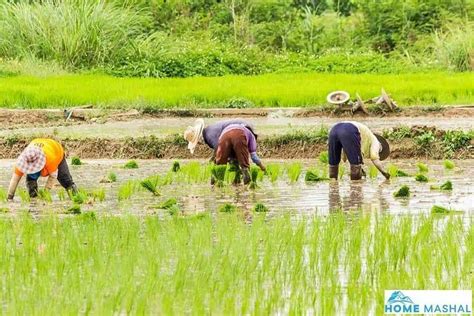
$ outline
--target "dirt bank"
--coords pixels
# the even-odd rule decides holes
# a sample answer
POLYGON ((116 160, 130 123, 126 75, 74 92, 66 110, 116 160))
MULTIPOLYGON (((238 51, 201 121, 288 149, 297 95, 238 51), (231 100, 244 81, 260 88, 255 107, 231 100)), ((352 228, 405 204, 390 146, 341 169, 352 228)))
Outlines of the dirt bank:
MULTIPOLYGON (((77 156, 92 159, 99 158, 122 159, 180 159, 207 158, 211 156, 211 150, 204 145, 199 145, 193 157, 187 149, 187 144, 180 135, 165 138, 158 138, 154 136, 129 138, 112 139, 108 138, 59 139, 67 150, 69 156, 77 156)), ((259 152, 263 158, 286 159, 311 159, 317 157, 320 152, 327 149, 327 133, 323 132, 316 133, 290 133, 283 135, 268 137, 262 137, 259 141, 259 152)), ((390 140, 392 152, 392 158, 405 158, 443 159, 445 158, 474 159, 474 149, 472 138, 465 141, 462 145, 449 149, 444 139, 445 131, 440 131, 433 128, 425 128, 432 131, 434 139, 427 145, 420 145, 413 136, 390 140)), ((0 138, 0 159, 16 158, 32 138, 0 138)), ((415 131, 420 134, 420 129, 415 131)))

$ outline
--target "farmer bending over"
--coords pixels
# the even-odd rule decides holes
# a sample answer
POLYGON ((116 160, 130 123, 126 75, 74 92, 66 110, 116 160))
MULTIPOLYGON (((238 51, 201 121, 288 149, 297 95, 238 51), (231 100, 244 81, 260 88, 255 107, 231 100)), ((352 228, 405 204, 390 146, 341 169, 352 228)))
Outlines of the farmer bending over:
POLYGON ((16 163, 15 169, 10 182, 8 193, 8 199, 12 200, 21 177, 26 174, 26 184, 30 197, 36 197, 38 193, 38 186, 37 181, 39 177, 49 177, 44 188, 49 191, 53 186, 56 178, 68 192, 77 193, 77 188, 71 176, 65 157, 63 147, 59 143, 52 139, 34 139, 23 151, 20 155, 16 163))
MULTIPOLYGON (((206 144, 213 150, 213 156, 211 161, 216 162, 216 154, 218 149, 220 138, 226 128, 232 125, 239 125, 245 127, 246 130, 250 131, 251 136, 250 137, 255 139, 255 144, 257 136, 252 125, 244 120, 240 119, 234 119, 217 122, 206 127, 204 127, 204 121, 201 119, 196 119, 194 126, 189 126, 184 133, 184 137, 188 142, 188 148, 193 155, 193 153, 198 143, 203 141, 206 144)), ((231 155, 228 162, 238 167, 239 163, 236 159, 235 155, 231 155)), ((237 168, 238 171, 235 178, 234 183, 240 183, 240 168, 237 168)), ((260 161, 260 168, 264 168, 260 161)))
POLYGON ((362 169, 363 157, 370 158, 379 171, 384 175, 387 180, 391 176, 384 170, 380 161, 384 160, 390 155, 390 150, 388 142, 381 136, 372 132, 367 126, 358 122, 351 121, 349 122, 341 122, 334 125, 329 132, 329 142, 328 146, 329 160, 329 177, 337 179, 338 175, 338 169, 341 159, 342 149, 344 152, 344 161, 349 160, 350 164, 350 172, 351 180, 357 180, 361 179, 364 172, 362 169))

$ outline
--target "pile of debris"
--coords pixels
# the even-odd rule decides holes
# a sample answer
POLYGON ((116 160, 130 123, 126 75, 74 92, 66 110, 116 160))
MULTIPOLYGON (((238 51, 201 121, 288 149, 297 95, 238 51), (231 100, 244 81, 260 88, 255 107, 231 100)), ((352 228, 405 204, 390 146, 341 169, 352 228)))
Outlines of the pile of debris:
POLYGON ((333 111, 349 111, 353 114, 359 111, 369 115, 366 105, 369 104, 374 104, 377 108, 377 109, 383 113, 390 112, 394 112, 398 110, 398 107, 396 103, 386 92, 382 87, 381 91, 381 95, 375 97, 364 101, 357 92, 356 95, 356 99, 351 100, 348 92, 344 91, 336 91, 332 92, 327 96, 327 100, 330 104, 339 106, 333 111))

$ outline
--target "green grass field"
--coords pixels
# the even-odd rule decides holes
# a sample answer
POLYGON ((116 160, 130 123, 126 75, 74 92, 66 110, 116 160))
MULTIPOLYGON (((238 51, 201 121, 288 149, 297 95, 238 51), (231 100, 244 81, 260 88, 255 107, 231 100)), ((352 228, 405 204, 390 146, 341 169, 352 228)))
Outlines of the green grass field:
POLYGON ((320 106, 325 104, 326 96, 330 91, 342 89, 349 91, 354 98, 357 91, 365 100, 378 95, 383 86, 400 105, 440 105, 472 104, 474 100, 474 73, 445 73, 435 72, 433 73, 404 74, 396 75, 299 73, 293 74, 273 74, 253 76, 198 77, 179 79, 118 78, 102 75, 63 75, 42 77, 10 76, 0 78, 0 106, 8 108, 58 108, 91 104, 97 106, 115 108, 169 108, 226 107, 231 99, 242 98, 249 100, 254 107, 279 107, 320 106))
POLYGON ((472 269, 474 262, 474 226, 463 224, 463 218, 458 216, 415 216, 371 215, 369 211, 353 214, 336 213, 327 217, 317 217, 296 221, 289 216, 269 219, 254 213, 253 224, 246 224, 239 214, 204 214, 187 217, 176 216, 161 220, 156 216, 94 217, 89 213, 67 218, 52 216, 34 219, 29 214, 0 220, 0 285, 1 312, 5 314, 52 315, 59 314, 133 314, 198 315, 207 314, 230 315, 255 314, 320 314, 358 314, 383 313, 383 289, 469 289, 473 281, 472 269))

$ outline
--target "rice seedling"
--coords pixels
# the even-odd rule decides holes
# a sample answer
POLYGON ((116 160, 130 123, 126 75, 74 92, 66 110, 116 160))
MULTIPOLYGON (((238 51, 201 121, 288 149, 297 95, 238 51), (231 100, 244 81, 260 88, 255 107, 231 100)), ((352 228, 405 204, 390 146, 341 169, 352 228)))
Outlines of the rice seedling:
POLYGON ((281 173, 281 166, 278 164, 268 164, 266 167, 266 174, 269 178, 272 183, 275 183, 278 179, 281 173))
POLYGON ((99 202, 104 202, 105 200, 106 195, 105 194, 105 189, 103 188, 99 188, 94 190, 89 194, 91 196, 94 202, 98 201, 99 202))
POLYGON ((107 180, 111 183, 113 183, 117 181, 117 175, 113 172, 109 172, 107 176, 107 180))
POLYGON ((181 167, 180 168, 180 163, 178 161, 174 161, 171 169, 173 171, 171 172, 176 172, 180 171, 181 167))
POLYGON ((441 226, 434 215, 376 214, 361 212, 354 215, 338 213, 323 217, 309 216, 297 221, 294 216, 254 216, 251 225, 236 216, 211 216, 207 213, 190 217, 124 216, 88 216, 86 212, 77 216, 61 217, 53 215, 36 219, 27 214, 12 218, 3 218, 0 222, 2 251, 12 254, 0 267, 0 274, 6 276, 0 295, 9 297, 9 303, 3 307, 6 314, 16 314, 36 312, 43 315, 62 313, 77 315, 84 311, 84 303, 91 314, 105 314, 109 311, 125 309, 132 314, 207 314, 278 314, 283 306, 290 306, 288 314, 311 310, 317 315, 336 314, 383 314, 383 304, 378 304, 382 290, 392 287, 403 288, 442 288, 448 283, 452 289, 470 288, 472 281, 472 225, 466 224, 460 216, 445 216, 441 226), (68 273, 57 273, 66 261, 68 273), (32 278, 31 267, 39 269, 32 278), (282 291, 295 294, 281 296, 282 291), (25 290, 25 279, 30 290, 25 290))
POLYGON ((287 165, 286 169, 288 177, 289 177, 290 183, 296 183, 298 180, 301 174, 302 170, 302 164, 297 162, 287 165))
POLYGON ((445 169, 447 170, 451 170, 455 168, 455 163, 453 161, 449 160, 444 160, 443 164, 445 169))
POLYGON ((406 185, 402 185, 398 190, 393 193, 393 196, 396 197, 402 198, 405 197, 409 197, 410 195, 410 190, 408 186, 406 185))
POLYGON ((451 181, 448 180, 442 184, 438 186, 439 185, 433 185, 429 188, 433 190, 438 190, 451 191, 453 190, 453 186, 451 181))
POLYGON ((305 182, 316 182, 329 180, 329 178, 325 177, 320 175, 321 172, 318 170, 308 170, 305 175, 305 182))
POLYGON ((171 198, 169 199, 157 206, 158 209, 162 209, 167 210, 169 214, 173 216, 178 214, 180 211, 180 209, 177 201, 175 198, 171 198))
POLYGON ((234 204, 228 203, 224 203, 226 204, 222 204, 219 208, 218 211, 224 213, 232 213, 237 211, 239 209, 234 204))
POLYGON ((227 167, 227 165, 213 165, 211 172, 212 179, 217 187, 223 187, 224 185, 224 181, 226 173, 227 167))
POLYGON ((4 189, 0 187, 0 201, 7 201, 7 193, 4 189))
POLYGON ((39 199, 48 203, 50 203, 52 202, 52 198, 51 194, 49 190, 41 189, 39 189, 38 192, 38 197, 39 199))
POLYGON ((79 204, 74 204, 65 211, 66 214, 81 214, 81 208, 79 204))
POLYGON ((4 213, 2 214, 9 213, 10 212, 9 208, 3 207, 0 208, 0 213, 4 213))
POLYGON ((137 169, 139 168, 138 164, 135 160, 131 160, 127 162, 124 166, 125 169, 137 169))
POLYGON ((259 188, 258 184, 257 182, 259 177, 260 169, 257 167, 252 166, 250 169, 250 176, 251 180, 249 184, 249 188, 251 189, 255 189, 259 188))
MULTIPOLYGON (((369 178, 372 179, 376 179, 378 175, 379 172, 377 168, 373 165, 371 165, 368 170, 369 178)), ((388 172, 390 173, 389 170, 388 172)))
POLYGON ((258 213, 267 212, 269 211, 269 208, 262 203, 258 203, 254 205, 253 211, 258 213))
POLYGON ((160 194, 157 188, 159 183, 159 178, 157 177, 151 177, 140 182, 141 187, 142 187, 156 196, 159 196, 160 194))
POLYGON ((456 210, 446 208, 442 206, 434 205, 431 209, 431 213, 434 214, 463 214, 464 212, 456 210))
POLYGON ((415 176, 415 180, 419 182, 428 182, 428 179, 424 174, 420 173, 419 173, 415 176))
POLYGON ((130 199, 131 196, 135 193, 137 188, 137 183, 131 179, 120 186, 118 190, 118 200, 121 201, 130 199))
POLYGON ((71 197, 72 201, 77 204, 82 204, 86 203, 89 199, 89 195, 86 191, 81 189, 82 190, 78 190, 78 192, 71 197))
POLYGON ((408 177, 409 175, 409 174, 400 169, 396 166, 392 164, 389 164, 387 167, 387 172, 391 175, 389 176, 393 178, 398 177, 408 177))
POLYGON ((320 153, 319 158, 319 162, 321 162, 321 163, 326 165, 329 164, 329 160, 328 151, 324 151, 320 153))
POLYGON ((344 164, 340 164, 339 166, 338 173, 338 178, 341 179, 342 179, 345 173, 345 170, 346 168, 344 164))
POLYGON ((24 189, 19 189, 18 192, 19 197, 20 195, 20 201, 21 199, 22 203, 29 203, 31 200, 29 193, 24 189))
POLYGON ((427 173, 429 170, 428 165, 421 162, 419 162, 418 164, 417 162, 417 166, 420 173, 427 173))
POLYGON ((80 158, 76 156, 75 156, 71 158, 71 165, 72 165, 76 166, 81 165, 83 164, 80 158))

